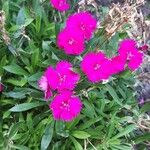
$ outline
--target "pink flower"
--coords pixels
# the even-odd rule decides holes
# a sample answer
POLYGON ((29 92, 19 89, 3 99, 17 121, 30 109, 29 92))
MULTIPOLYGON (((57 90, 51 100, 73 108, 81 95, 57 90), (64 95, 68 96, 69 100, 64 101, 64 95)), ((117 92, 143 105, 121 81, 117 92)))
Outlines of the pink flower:
POLYGON ((71 94, 73 93, 69 91, 65 91, 61 93, 55 97, 53 101, 52 101, 50 105, 50 109, 51 109, 55 120, 71 121, 80 114, 81 108, 82 108, 82 104, 79 98, 71 94))
POLYGON ((120 41, 119 50, 118 51, 122 58, 123 56, 125 59, 129 59, 130 55, 132 55, 133 52, 134 54, 137 50, 137 48, 136 41, 135 41, 131 39, 127 39, 123 40, 121 43, 120 41))
POLYGON ((129 69, 133 71, 135 70, 142 64, 144 55, 142 54, 144 53, 138 52, 135 53, 131 56, 129 61, 128 64, 129 69))
POLYGON ((80 32, 73 29, 72 30, 68 29, 63 29, 58 35, 57 40, 57 44, 60 49, 63 49, 66 54, 78 55, 82 53, 84 51, 85 47, 84 43, 84 39, 81 33, 80 32))
POLYGON ((101 52, 93 53, 95 52, 91 52, 87 54, 84 57, 82 62, 81 63, 81 67, 82 71, 86 74, 88 79, 92 82, 98 82, 109 78, 112 73, 110 68, 111 62, 110 60, 106 58, 104 54, 101 52))
POLYGON ((45 98, 45 99, 49 99, 52 95, 51 89, 50 88, 48 84, 48 82, 46 76, 42 76, 38 83, 40 89, 44 92, 45 98))
POLYGON ((139 52, 137 46, 136 42, 135 41, 130 39, 125 39, 127 40, 123 40, 120 44, 119 51, 120 56, 127 61, 129 69, 131 69, 133 71, 139 67, 143 60, 143 53, 139 52))
POLYGON ((111 60, 111 65, 110 69, 112 70, 112 74, 116 74, 121 72, 125 70, 126 64, 126 58, 125 60, 122 56, 121 58, 121 55, 120 55, 113 57, 111 60))
POLYGON ((68 28, 72 29, 76 31, 77 30, 82 33, 85 39, 90 40, 90 37, 91 39, 93 33, 96 29, 97 23, 96 19, 88 12, 78 12, 80 13, 76 13, 68 17, 66 24, 67 24, 67 28, 68 28))
POLYGON ((47 79, 50 87, 54 90, 58 90, 59 92, 65 90, 73 90, 75 87, 80 78, 80 75, 78 73, 74 72, 72 68, 72 64, 66 61, 61 61, 57 63, 56 68, 55 70, 53 67, 49 66, 45 73, 47 79))
POLYGON ((65 11, 69 9, 70 7, 70 6, 67 2, 67 0, 50 0, 51 3, 53 7, 59 11, 65 11))

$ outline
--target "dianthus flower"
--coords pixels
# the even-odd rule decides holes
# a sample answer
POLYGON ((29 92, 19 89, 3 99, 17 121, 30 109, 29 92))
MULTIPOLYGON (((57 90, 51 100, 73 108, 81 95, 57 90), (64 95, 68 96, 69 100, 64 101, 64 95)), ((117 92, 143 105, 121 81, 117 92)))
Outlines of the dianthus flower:
POLYGON ((138 69, 141 64, 142 64, 144 55, 143 54, 142 52, 138 52, 134 53, 131 57, 130 55, 130 60, 128 62, 128 66, 131 71, 133 71, 137 69, 137 67, 138 69))
POLYGON ((134 53, 138 50, 137 49, 136 45, 137 47, 136 42, 137 41, 135 41, 131 39, 126 39, 122 41, 121 41, 119 45, 119 50, 118 51, 122 58, 123 57, 127 59, 131 56, 129 55, 133 55, 131 54, 134 53))
POLYGON ((137 45, 135 41, 130 39, 125 39, 127 40, 123 40, 120 44, 119 49, 119 54, 122 58, 126 59, 129 69, 131 69, 133 71, 139 67, 143 60, 143 53, 138 51, 137 45))
POLYGON ((65 91, 55 96, 54 100, 51 102, 50 106, 49 106, 52 111, 53 115, 55 120, 72 121, 73 119, 79 115, 82 107, 82 104, 79 98, 79 97, 72 95, 72 92, 68 91, 65 91))
POLYGON ((82 53, 84 51, 85 47, 84 43, 84 39, 81 33, 80 32, 73 29, 71 29, 73 30, 69 29, 66 28, 62 30, 58 35, 57 40, 57 44, 60 49, 63 49, 66 54, 78 55, 82 53))
POLYGON ((44 74, 38 82, 39 87, 44 93, 44 95, 45 99, 49 99, 52 95, 52 92, 48 83, 48 81, 45 75, 44 74))
POLYGON ((80 13, 76 13, 68 17, 67 22, 66 20, 66 24, 67 28, 69 28, 76 31, 79 30, 77 31, 81 32, 86 40, 90 40, 90 37, 91 39, 93 33, 96 29, 97 23, 96 19, 88 12, 78 12, 80 13))
POLYGON ((52 90, 58 90, 60 92, 64 90, 73 90, 75 87, 80 78, 80 75, 77 73, 73 71, 72 64, 66 61, 62 61, 58 62, 55 69, 51 66, 46 70, 45 75, 47 79, 48 83, 52 90))
POLYGON ((59 11, 65 11, 69 9, 70 7, 69 2, 68 4, 67 0, 50 0, 52 6, 59 11))
POLYGON ((86 74, 88 79, 92 82, 97 82, 108 79, 112 73, 111 68, 110 70, 111 61, 108 59, 107 59, 105 55, 101 52, 93 53, 95 52, 91 52, 87 54, 84 57, 82 62, 81 63, 81 70, 86 74))

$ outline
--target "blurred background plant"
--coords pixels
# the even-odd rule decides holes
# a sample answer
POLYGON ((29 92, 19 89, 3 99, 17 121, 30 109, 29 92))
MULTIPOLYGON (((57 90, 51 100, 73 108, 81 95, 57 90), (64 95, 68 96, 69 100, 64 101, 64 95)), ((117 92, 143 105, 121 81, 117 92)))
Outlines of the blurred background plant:
POLYGON ((0 3, 0 56, 0 82, 2 86, 0 102, 0 149, 5 150, 40 150, 87 150, 105 150, 109 149, 114 150, 128 150, 137 149, 141 150, 150 149, 150 117, 148 113, 150 109, 149 97, 143 97, 144 90, 149 91, 144 84, 148 84, 149 80, 149 75, 145 76, 145 72, 148 74, 150 70, 147 69, 149 57, 149 33, 150 29, 149 20, 149 14, 144 15, 143 10, 150 6, 150 2, 145 6, 143 1, 135 1, 110 5, 110 1, 70 1, 71 5, 71 9, 65 13, 61 13, 53 9, 50 5, 49 0, 34 0, 30 1, 24 0, 1 0, 0 3), (75 57, 71 56, 67 56, 56 47, 56 37, 58 33, 63 26, 68 15, 79 10, 89 10, 96 16, 100 23, 99 28, 92 39, 86 45, 86 51, 92 51, 96 48, 102 50, 110 57, 116 54, 118 46, 119 40, 129 37, 133 38, 139 41, 141 47, 147 43, 148 49, 145 53, 145 60, 138 72, 131 73, 130 71, 126 71, 116 76, 112 77, 109 82, 96 84, 94 85, 86 81, 80 82, 76 89, 77 93, 85 105, 80 116, 76 118, 73 122, 66 123, 61 121, 54 121, 48 106, 49 102, 44 100, 42 92, 38 88, 37 83, 45 68, 50 65, 55 65, 58 60, 65 59, 73 63, 79 71, 79 64, 82 56, 75 57), (141 102, 142 98, 144 102, 139 104, 137 98, 141 102), (123 24, 120 19, 124 20, 123 24))

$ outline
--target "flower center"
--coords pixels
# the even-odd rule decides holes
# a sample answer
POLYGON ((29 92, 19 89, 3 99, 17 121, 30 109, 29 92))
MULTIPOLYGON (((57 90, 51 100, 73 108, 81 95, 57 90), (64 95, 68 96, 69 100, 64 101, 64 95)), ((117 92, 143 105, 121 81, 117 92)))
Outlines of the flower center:
POLYGON ((82 22, 80 27, 82 31, 85 31, 85 26, 82 22))
POLYGON ((97 63, 94 67, 94 70, 98 70, 100 67, 99 63, 98 65, 97 63))
POLYGON ((134 56, 130 51, 128 54, 127 60, 131 60, 129 59, 132 58, 134 56))
POLYGON ((60 75, 59 78, 60 83, 64 82, 66 79, 66 75, 60 75))
POLYGON ((70 111, 70 107, 67 101, 62 101, 61 105, 61 109, 62 108, 66 110, 70 111))
POLYGON ((75 43, 74 39, 70 39, 68 43, 70 44, 68 45, 73 45, 74 41, 75 43))

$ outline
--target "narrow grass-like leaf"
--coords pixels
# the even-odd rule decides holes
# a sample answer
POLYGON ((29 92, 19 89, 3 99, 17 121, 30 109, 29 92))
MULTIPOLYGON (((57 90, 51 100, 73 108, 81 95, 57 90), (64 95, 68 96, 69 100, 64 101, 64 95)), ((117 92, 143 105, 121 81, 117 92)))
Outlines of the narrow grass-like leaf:
POLYGON ((26 71, 16 64, 12 64, 12 65, 2 67, 6 70, 6 71, 17 75, 28 75, 28 73, 26 71))
POLYGON ((117 94, 113 88, 113 87, 108 84, 107 83, 106 87, 108 91, 116 103, 117 103, 121 106, 123 106, 123 105, 120 99, 117 94))
POLYGON ((42 138, 41 145, 41 150, 47 150, 48 147, 51 141, 53 136, 54 126, 54 121, 52 122, 46 126, 46 128, 44 134, 42 138))
POLYGON ((123 136, 125 136, 131 132, 135 129, 136 129, 136 126, 134 124, 130 124, 132 125, 129 125, 125 128, 119 133, 117 135, 110 139, 110 141, 117 139, 123 136))
POLYGON ((70 137, 74 145, 76 150, 83 150, 82 146, 81 145, 76 139, 71 136, 72 137, 70 137))
POLYGON ((29 110, 33 108, 45 105, 45 103, 41 102, 43 103, 35 102, 33 103, 27 103, 19 104, 15 106, 10 109, 11 112, 21 112, 29 110))
POLYGON ((84 131, 80 131, 76 130, 78 131, 74 131, 72 132, 72 136, 73 136, 79 139, 85 139, 89 137, 90 137, 90 133, 89 135, 88 133, 84 131))

